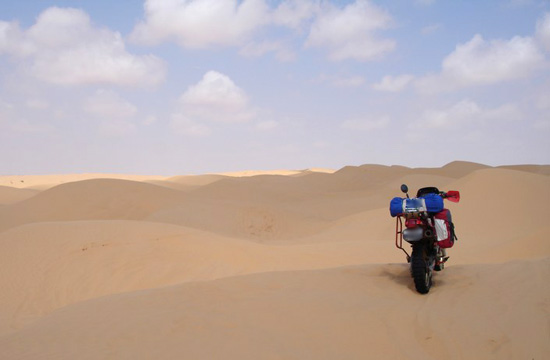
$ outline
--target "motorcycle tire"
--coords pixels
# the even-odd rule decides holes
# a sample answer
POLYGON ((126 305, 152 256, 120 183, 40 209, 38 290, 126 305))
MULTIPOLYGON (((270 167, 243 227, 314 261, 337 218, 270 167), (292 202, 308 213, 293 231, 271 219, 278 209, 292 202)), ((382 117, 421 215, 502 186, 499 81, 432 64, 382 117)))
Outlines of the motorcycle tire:
POLYGON ((431 288, 432 282, 432 271, 429 262, 429 257, 426 252, 424 244, 418 244, 413 247, 411 258, 411 270, 416 290, 422 294, 427 294, 431 288))

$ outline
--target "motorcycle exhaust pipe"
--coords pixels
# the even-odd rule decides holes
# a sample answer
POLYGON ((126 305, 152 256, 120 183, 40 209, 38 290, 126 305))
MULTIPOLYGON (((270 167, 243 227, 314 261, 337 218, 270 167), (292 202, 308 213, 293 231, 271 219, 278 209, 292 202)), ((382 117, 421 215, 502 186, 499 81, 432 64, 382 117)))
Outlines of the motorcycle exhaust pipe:
POLYGON ((425 237, 432 237, 433 235, 433 234, 432 230, 429 229, 425 230, 425 234, 424 232, 425 237))

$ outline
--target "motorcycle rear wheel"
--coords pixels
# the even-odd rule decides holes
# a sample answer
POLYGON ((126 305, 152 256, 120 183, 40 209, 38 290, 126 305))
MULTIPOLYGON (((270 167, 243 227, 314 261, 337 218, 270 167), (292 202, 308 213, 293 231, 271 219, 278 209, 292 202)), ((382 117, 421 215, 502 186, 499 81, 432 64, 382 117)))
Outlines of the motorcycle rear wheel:
POLYGON ((426 252, 426 248, 424 244, 417 244, 413 246, 411 258, 411 269, 412 275, 415 285, 417 291, 422 294, 427 294, 431 288, 432 282, 432 270, 430 266, 430 258, 426 252))

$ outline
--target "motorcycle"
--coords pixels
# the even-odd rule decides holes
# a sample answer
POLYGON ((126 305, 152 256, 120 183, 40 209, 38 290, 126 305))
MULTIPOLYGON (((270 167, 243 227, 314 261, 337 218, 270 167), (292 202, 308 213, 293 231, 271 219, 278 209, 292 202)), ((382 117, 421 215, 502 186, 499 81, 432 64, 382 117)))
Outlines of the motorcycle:
POLYGON ((443 205, 443 199, 459 203, 460 195, 459 191, 451 191, 443 192, 434 187, 419 188, 416 198, 409 198, 407 185, 403 184, 401 190, 407 198, 394 198, 390 204, 390 214, 396 218, 396 229, 395 246, 406 254, 407 261, 410 265, 410 271, 417 291, 422 294, 427 294, 431 288, 433 272, 443 270, 446 262, 449 258, 446 253, 446 248, 452 247, 456 238, 450 212, 443 205), (403 239, 413 247, 410 255, 403 246, 403 239), (405 226, 403 229, 403 221, 405 226))

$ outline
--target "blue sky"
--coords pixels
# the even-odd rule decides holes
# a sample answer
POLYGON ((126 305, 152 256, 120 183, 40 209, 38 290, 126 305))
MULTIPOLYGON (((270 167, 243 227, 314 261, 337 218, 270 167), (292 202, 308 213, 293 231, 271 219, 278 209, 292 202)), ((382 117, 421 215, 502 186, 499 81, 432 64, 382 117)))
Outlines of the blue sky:
POLYGON ((457 159, 493 165, 527 163, 546 164, 550 162, 550 2, 538 0, 482 1, 423 1, 234 0, 30 1, 1 1, 0 11, 0 174, 33 174, 103 172, 170 175, 260 169, 327 167, 332 168, 369 163, 412 166, 440 166, 457 159))

